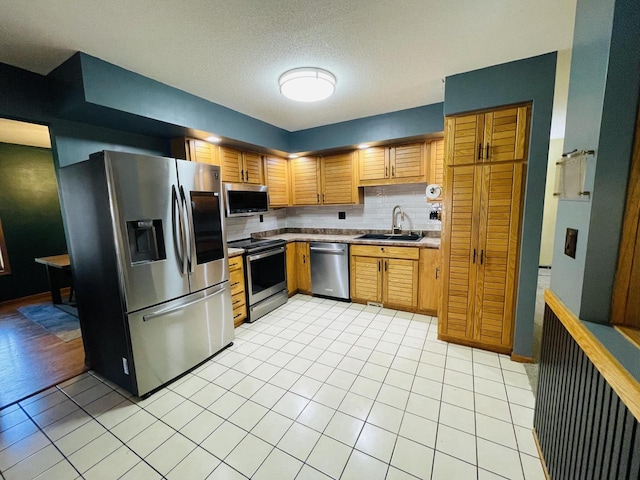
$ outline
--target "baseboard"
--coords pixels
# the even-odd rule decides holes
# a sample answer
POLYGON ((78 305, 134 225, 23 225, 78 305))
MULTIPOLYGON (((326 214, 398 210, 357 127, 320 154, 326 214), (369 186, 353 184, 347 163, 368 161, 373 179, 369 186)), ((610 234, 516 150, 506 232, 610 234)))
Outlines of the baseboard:
POLYGON ((534 427, 532 430, 534 440, 538 453, 539 457, 543 470, 546 480, 550 480, 551 478, 541 449, 537 433, 534 427))
POLYGON ((533 357, 524 356, 513 353, 511 353, 510 358, 512 361, 522 363, 534 363, 534 361, 533 357))
MULTIPOLYGON (((27 304, 34 303, 42 301, 51 301, 51 294, 49 291, 15 299, 5 300, 7 301, 0 302, 0 308, 6 307, 10 307, 17 304, 27 304)), ((70 287, 66 287, 61 289, 61 294, 63 298, 68 297, 70 291, 70 287)))

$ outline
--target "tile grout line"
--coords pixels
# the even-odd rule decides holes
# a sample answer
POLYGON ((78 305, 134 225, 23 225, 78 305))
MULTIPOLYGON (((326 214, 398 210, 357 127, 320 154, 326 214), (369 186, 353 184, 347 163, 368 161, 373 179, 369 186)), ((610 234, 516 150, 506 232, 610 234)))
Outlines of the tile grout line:
MULTIPOLYGON (((98 420, 99 419, 89 412, 82 406, 71 396, 66 392, 65 392, 63 388, 56 386, 62 393, 68 397, 68 399, 78 406, 78 408, 86 414, 93 420, 105 429, 107 431, 104 433, 108 433, 121 443, 123 447, 124 446, 135 455, 143 462, 147 464, 151 468, 159 474, 160 474, 163 479, 165 476, 161 474, 151 465, 147 462, 136 452, 132 449, 115 434, 108 428, 98 420)), ((110 388, 112 388, 111 392, 109 392, 97 398, 88 404, 88 405, 102 398, 112 392, 115 392, 123 397, 123 401, 130 400, 106 383, 101 379, 90 373, 88 374, 98 381, 110 388)), ((107 458, 113 453, 121 447, 119 447, 97 462, 87 469, 85 473, 92 469, 94 467, 107 458)), ((102 434, 97 437, 91 440, 90 442, 86 443, 76 451, 76 452, 83 448, 94 441, 98 438, 104 434, 102 434)), ((122 475, 119 478, 123 477, 125 475, 139 464, 139 462, 134 465, 122 475)), ((69 459, 66 455, 63 454, 64 458, 78 471, 78 470, 69 459)), ((80 474, 83 479, 85 474, 80 474)), ((83 427, 86 423, 82 425, 83 427)), ((77 428, 73 430, 74 432, 77 428)), ((51 441, 53 442, 55 446, 55 442, 51 441)), ((84 390, 86 391, 90 389, 84 390)), ((89 387, 92 388, 94 387, 89 387)), ((79 392, 82 393, 84 392, 79 392)), ((113 407, 118 405, 118 404, 113 407)), ((104 413, 106 412, 101 412, 104 413)))
MULTIPOLYGON (((60 461, 48 468, 51 468, 63 461, 67 461, 78 474, 80 478, 84 478, 83 476, 76 467, 76 466, 71 463, 68 458, 51 439, 35 420, 31 416, 22 406, 18 404, 19 407, 31 421, 35 424, 38 429, 47 439, 54 448, 62 455, 63 459, 61 462, 60 461)), ((49 445, 47 445, 40 449, 21 461, 26 460, 37 453, 41 451, 49 445)), ((47 469, 37 475, 45 473, 48 469, 47 469)))

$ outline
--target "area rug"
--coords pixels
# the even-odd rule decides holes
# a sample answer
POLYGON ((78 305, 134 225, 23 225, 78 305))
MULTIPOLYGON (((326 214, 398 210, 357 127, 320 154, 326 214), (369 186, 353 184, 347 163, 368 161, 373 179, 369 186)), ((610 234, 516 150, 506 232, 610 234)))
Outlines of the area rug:
POLYGON ((69 313, 74 311, 73 307, 63 306, 68 311, 64 311, 50 303, 42 303, 21 307, 17 309, 23 316, 36 323, 65 342, 68 342, 81 336, 79 320, 77 317, 69 313))

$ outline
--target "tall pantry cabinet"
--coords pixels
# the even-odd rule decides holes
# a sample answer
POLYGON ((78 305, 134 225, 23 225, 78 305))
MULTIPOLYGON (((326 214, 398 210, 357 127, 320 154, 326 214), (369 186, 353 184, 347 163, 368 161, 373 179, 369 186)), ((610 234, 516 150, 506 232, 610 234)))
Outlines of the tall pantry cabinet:
POLYGON ((443 290, 439 326, 439 339, 506 353, 512 352, 518 264, 529 130, 530 107, 526 105, 487 112, 445 118, 445 135, 444 207, 442 247, 443 263, 443 290))

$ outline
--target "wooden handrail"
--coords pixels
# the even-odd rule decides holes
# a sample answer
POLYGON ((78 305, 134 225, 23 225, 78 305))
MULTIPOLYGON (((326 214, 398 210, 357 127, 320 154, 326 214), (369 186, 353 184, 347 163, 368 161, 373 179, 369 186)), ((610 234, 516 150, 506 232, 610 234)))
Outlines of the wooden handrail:
POLYGON ((640 421, 640 384, 601 343, 583 323, 551 290, 547 289, 545 293, 545 301, 559 319, 570 334, 605 379, 638 421, 640 421))

